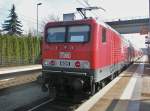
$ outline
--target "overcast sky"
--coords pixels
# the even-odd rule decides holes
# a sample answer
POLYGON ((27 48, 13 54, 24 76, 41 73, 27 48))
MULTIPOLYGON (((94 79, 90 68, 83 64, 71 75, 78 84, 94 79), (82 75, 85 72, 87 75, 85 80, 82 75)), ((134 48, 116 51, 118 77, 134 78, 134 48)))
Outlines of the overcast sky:
MULTIPOLYGON (((40 2, 43 4, 40 6, 39 7, 39 24, 41 24, 41 20, 42 21, 48 18, 49 15, 53 14, 58 15, 61 17, 62 17, 63 13, 67 13, 76 12, 75 8, 76 9, 78 7, 83 7, 86 5, 83 1, 85 0, 0 0, 0 15, 1 13, 0 20, 0 26, 8 16, 8 15, 11 8, 12 4, 15 4, 16 8, 16 11, 20 20, 22 21, 24 27, 23 27, 26 32, 30 29, 36 29, 36 4, 40 2)), ((143 17, 148 16, 149 7, 148 9, 149 0, 88 0, 89 4, 92 6, 99 6, 103 7, 106 11, 105 12, 101 10, 93 12, 101 18, 101 20, 107 20, 105 19, 111 20, 109 19, 130 18, 139 16, 143 17)))

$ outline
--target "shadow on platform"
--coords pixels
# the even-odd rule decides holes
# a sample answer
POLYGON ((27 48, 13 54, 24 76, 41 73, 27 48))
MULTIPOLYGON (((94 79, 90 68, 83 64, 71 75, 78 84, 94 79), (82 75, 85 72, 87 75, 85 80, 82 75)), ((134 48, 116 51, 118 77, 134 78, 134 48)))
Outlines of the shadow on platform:
POLYGON ((114 99, 105 111, 149 111, 150 109, 150 100, 131 100, 133 101, 129 100, 122 100, 114 99))

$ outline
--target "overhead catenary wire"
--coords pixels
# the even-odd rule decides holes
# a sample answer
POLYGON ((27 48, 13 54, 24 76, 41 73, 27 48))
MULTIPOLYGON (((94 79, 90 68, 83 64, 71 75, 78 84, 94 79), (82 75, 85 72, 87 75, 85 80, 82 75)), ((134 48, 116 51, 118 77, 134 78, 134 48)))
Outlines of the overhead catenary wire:
POLYGON ((79 4, 83 6, 84 8, 87 7, 86 5, 79 0, 76 0, 79 4))
MULTIPOLYGON (((83 6, 84 8, 91 7, 91 6, 88 1, 89 0, 84 0, 81 2, 80 0, 76 0, 79 4, 83 6), (83 2, 84 2, 84 3, 83 4, 83 2)), ((99 17, 101 15, 96 12, 92 10, 91 11, 90 10, 91 14, 95 16, 95 18, 99 17)), ((96 7, 98 8, 104 11, 106 10, 101 7, 96 7)))
MULTIPOLYGON (((84 3, 79 0, 76 0, 77 2, 85 8, 88 7, 88 4, 84 4, 85 2, 84 3)), ((92 12, 96 17, 98 16, 96 14, 92 12)))
MULTIPOLYGON (((89 0, 84 0, 84 3, 88 5, 90 8, 91 6, 88 1, 89 0)), ((97 17, 101 15, 96 12, 92 10, 91 10, 93 14, 95 14, 97 17)), ((96 8, 102 9, 100 10, 107 11, 105 9, 99 6, 96 8)), ((98 9, 98 11, 99 11, 99 10, 98 9)))

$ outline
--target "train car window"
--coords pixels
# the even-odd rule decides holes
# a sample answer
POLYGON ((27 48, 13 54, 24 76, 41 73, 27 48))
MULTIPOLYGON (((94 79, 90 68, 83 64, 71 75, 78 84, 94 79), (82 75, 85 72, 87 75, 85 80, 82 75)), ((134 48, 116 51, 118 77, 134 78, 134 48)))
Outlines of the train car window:
POLYGON ((106 29, 104 27, 102 30, 102 43, 106 42, 106 29))
POLYGON ((89 38, 90 27, 87 25, 83 25, 81 26, 69 26, 68 29, 68 35, 67 42, 87 42, 89 38))
POLYGON ((65 38, 66 28, 64 27, 52 27, 54 28, 49 28, 48 31, 47 42, 53 42, 51 43, 56 42, 65 42, 65 38))

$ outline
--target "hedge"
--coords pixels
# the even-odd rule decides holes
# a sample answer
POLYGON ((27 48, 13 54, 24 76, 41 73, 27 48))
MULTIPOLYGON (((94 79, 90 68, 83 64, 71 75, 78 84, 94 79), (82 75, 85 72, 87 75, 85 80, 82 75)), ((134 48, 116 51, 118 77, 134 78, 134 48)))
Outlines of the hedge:
POLYGON ((15 65, 20 65, 31 64, 35 64, 39 63, 40 59, 40 51, 41 53, 40 46, 41 38, 37 37, 25 36, 19 37, 21 36, 14 36, 4 35, 0 35, 0 66, 15 65))

